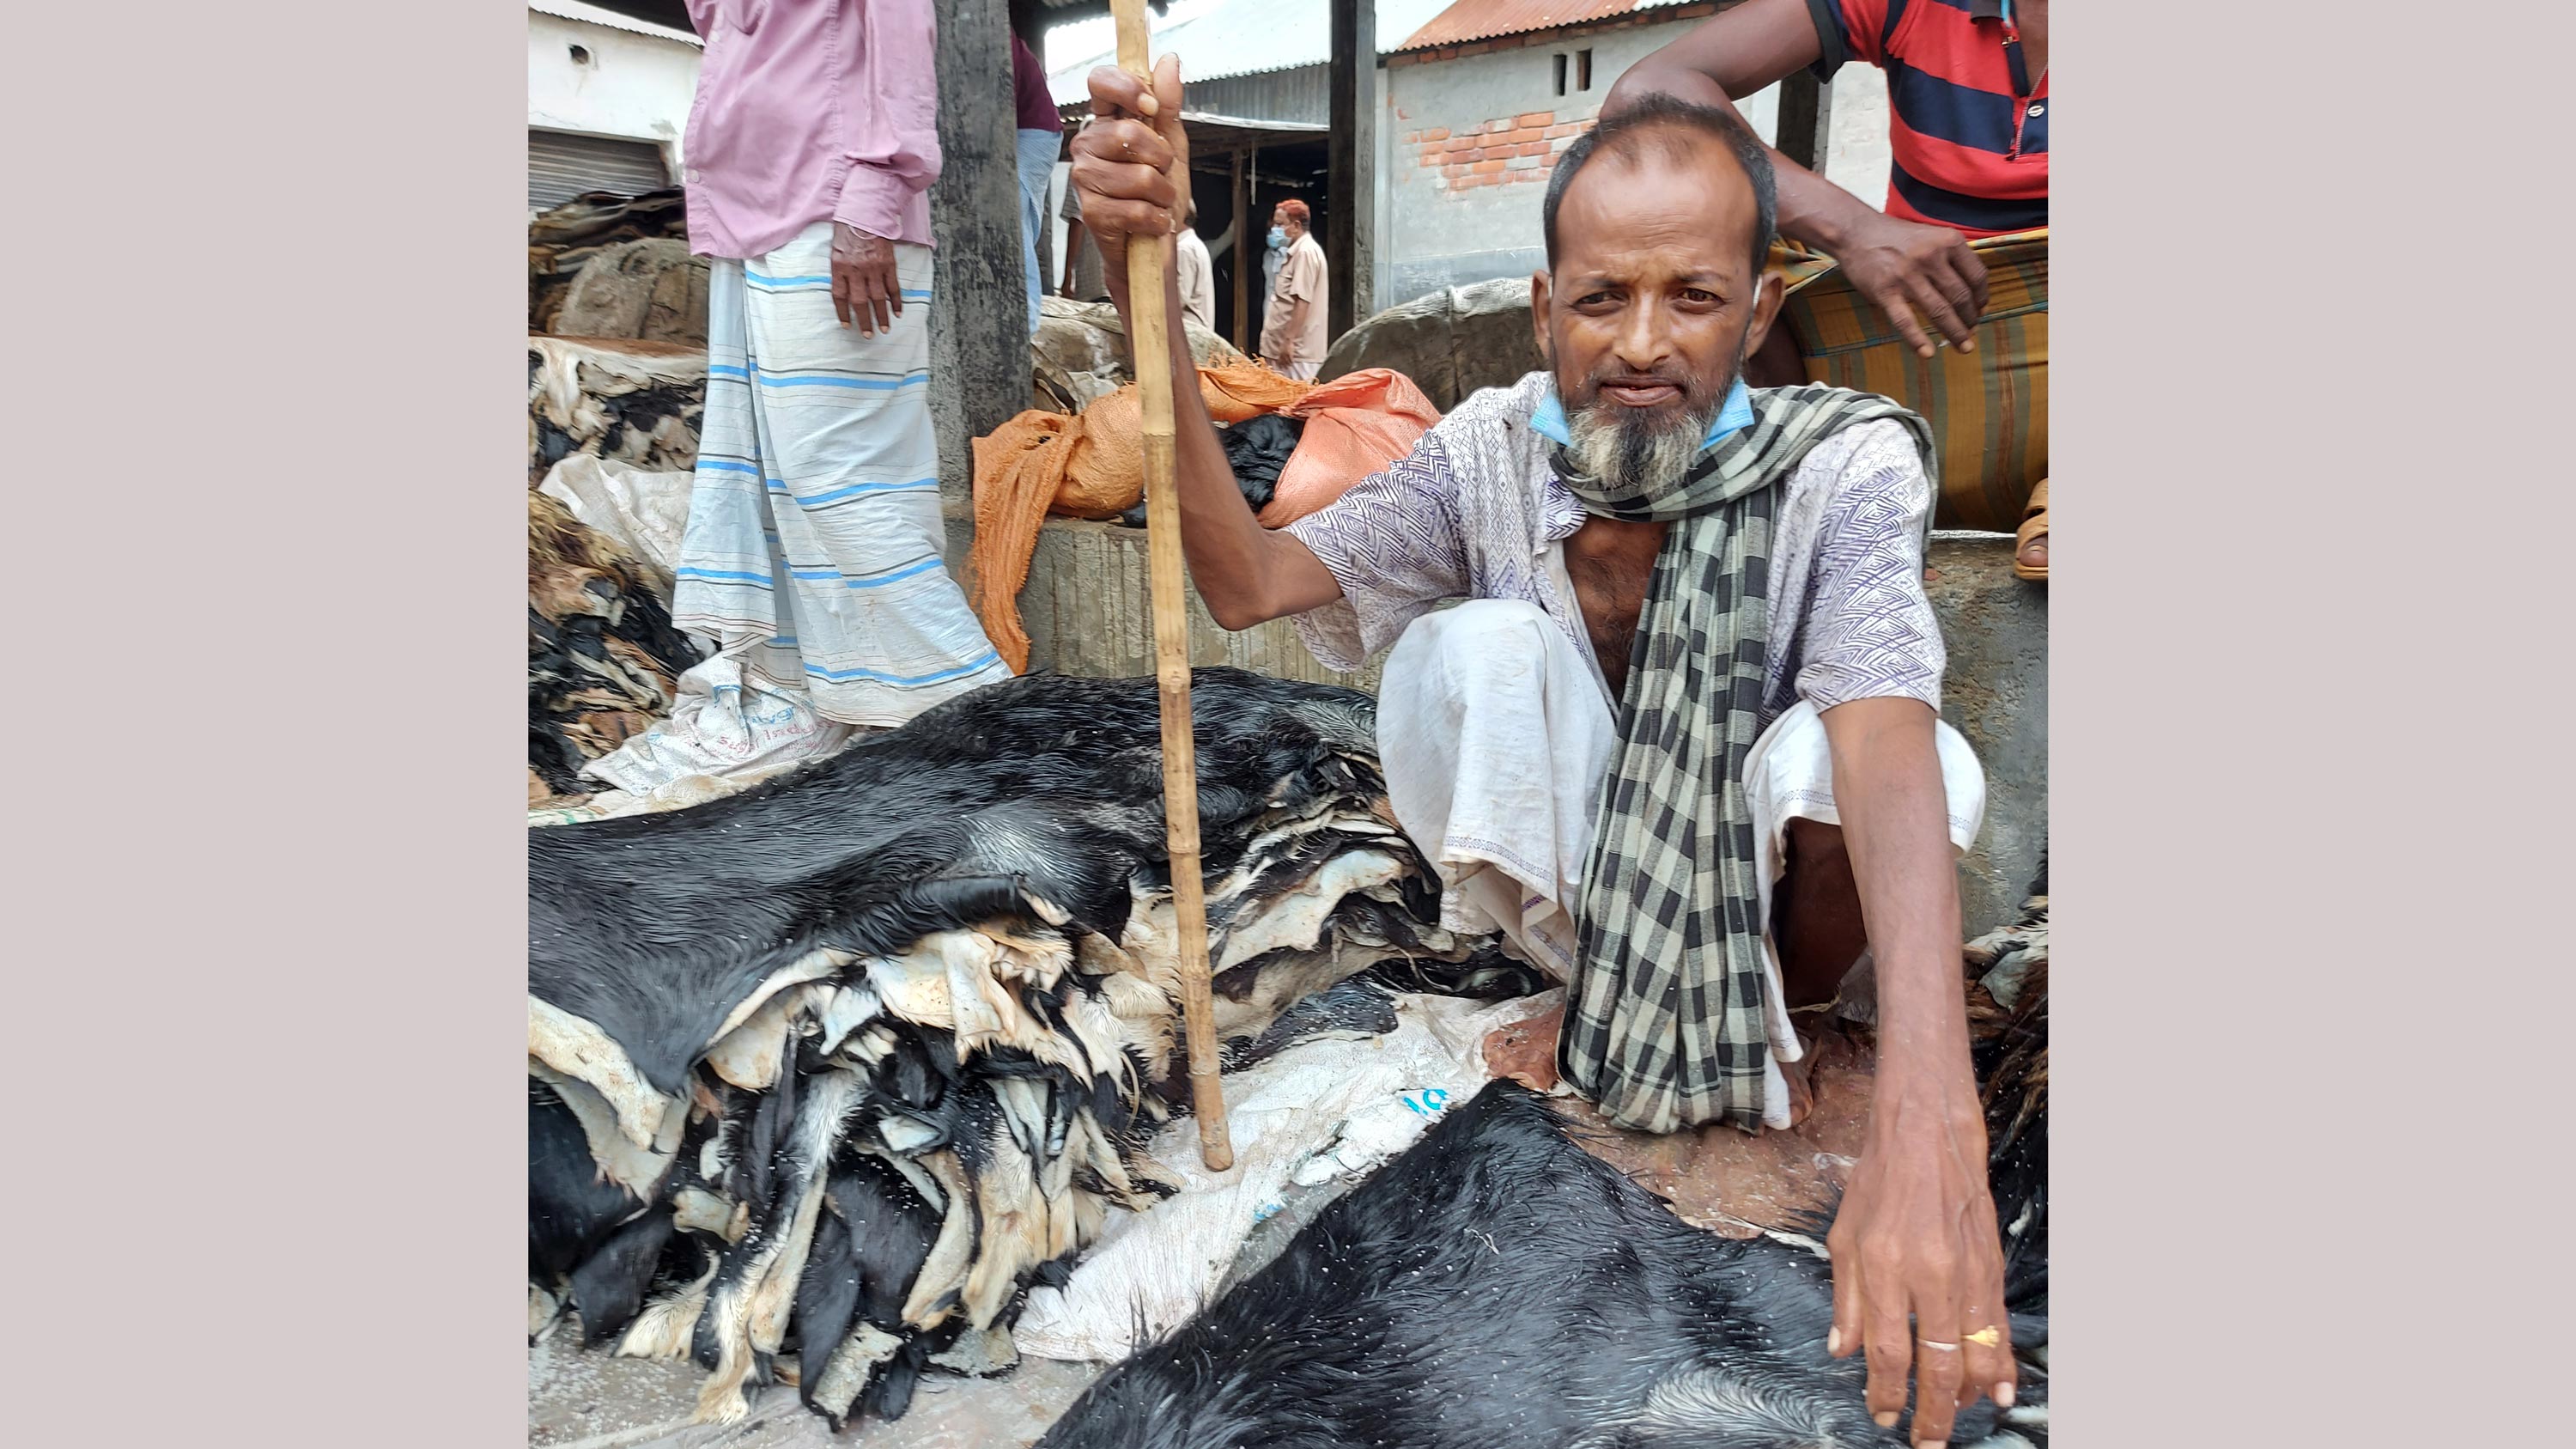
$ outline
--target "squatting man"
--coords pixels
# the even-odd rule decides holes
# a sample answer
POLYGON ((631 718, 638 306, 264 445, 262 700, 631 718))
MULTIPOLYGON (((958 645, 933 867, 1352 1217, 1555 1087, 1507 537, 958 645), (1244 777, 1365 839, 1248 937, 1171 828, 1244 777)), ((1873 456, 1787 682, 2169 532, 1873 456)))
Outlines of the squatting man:
MULTIPOLYGON (((1393 811, 1441 872, 1448 925, 1490 931, 1569 986, 1553 1064, 1615 1122, 1657 1132, 1722 1121, 1754 1130, 1791 1126, 1807 1106, 1805 1024, 1865 959, 1874 975, 1879 1046, 1870 1125, 1831 1237, 1835 1356, 1866 1351, 1868 1408, 1891 1426, 1916 1387, 1915 1443, 1946 1443, 1957 1405, 2014 1391, 2000 1247, 1962 998, 1956 863, 1983 815, 1983 777, 1970 750, 1936 715, 1945 651, 1921 583, 1936 453, 1922 419, 1884 398, 1813 385, 1749 391, 1739 379, 1781 302, 1761 270, 1776 221, 1772 169, 1761 143, 1724 111, 1656 95, 1594 128, 1558 161, 1543 203, 1546 268, 1532 278, 1532 318, 1547 369, 1465 399, 1404 458, 1286 530, 1263 530, 1241 497, 1197 388, 1176 389, 1178 483, 1188 570, 1217 623, 1235 631, 1290 615, 1319 660, 1347 671, 1385 647, 1379 741, 1393 811)), ((1178 65, 1166 55, 1150 83, 1106 67, 1089 77, 1095 123, 1075 141, 1072 181, 1123 318, 1130 239, 1168 248, 1189 203, 1178 65)), ((1192 367, 1175 328, 1175 376, 1192 367)))

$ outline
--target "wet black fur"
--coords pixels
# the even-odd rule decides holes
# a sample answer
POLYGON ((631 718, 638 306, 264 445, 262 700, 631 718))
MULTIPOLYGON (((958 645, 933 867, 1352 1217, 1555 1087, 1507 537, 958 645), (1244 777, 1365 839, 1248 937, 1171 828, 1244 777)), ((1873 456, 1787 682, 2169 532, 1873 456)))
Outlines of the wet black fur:
MULTIPOLYGON (((656 1089, 678 1096, 690 1063, 722 1020, 764 979, 817 946, 873 954, 903 951, 927 933, 997 918, 1025 920, 1024 890, 1071 911, 1078 927, 1117 938, 1130 905, 1130 879, 1164 856, 1157 693, 1153 681, 1028 676, 975 691, 786 778, 685 811, 549 827, 529 833, 530 992, 606 1030, 656 1089)), ((1315 798, 1342 782, 1374 787, 1373 703, 1362 693, 1223 669, 1197 670, 1193 692, 1203 850, 1211 873, 1228 867, 1263 808, 1313 803, 1272 797, 1285 787, 1315 798)))
MULTIPOLYGON (((1323 1212, 1277 1259, 1167 1339, 1141 1350, 1094 1385, 1039 1444, 1057 1449, 1320 1449, 1327 1445, 1385 1449, 1645 1449, 1651 1446, 1902 1446, 1907 1424, 1881 1431, 1863 1406, 1864 1362, 1829 1360, 1822 1347, 1832 1312, 1827 1265, 1811 1252, 1766 1238, 1734 1241, 1686 1225, 1657 1198, 1570 1140, 1563 1122, 1524 1088, 1499 1080, 1447 1115, 1415 1146, 1323 1212), (1659 1391, 1674 1402, 1661 1417, 1644 1413, 1659 1391)), ((1997 1411, 1984 1401, 1959 1415, 1952 1442, 1966 1445, 1993 1430, 1997 1411)), ((2044 1377, 2024 1368, 2022 1403, 2044 1401, 2044 1377)))

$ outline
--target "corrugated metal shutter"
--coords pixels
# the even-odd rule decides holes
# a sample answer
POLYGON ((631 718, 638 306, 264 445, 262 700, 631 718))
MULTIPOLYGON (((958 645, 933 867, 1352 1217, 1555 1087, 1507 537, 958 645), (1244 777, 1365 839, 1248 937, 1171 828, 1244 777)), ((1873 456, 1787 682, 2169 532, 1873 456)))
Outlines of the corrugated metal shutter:
POLYGON ((628 197, 668 186, 671 182, 660 148, 650 142, 592 137, 533 129, 529 133, 529 200, 532 211, 544 211, 587 191, 611 191, 628 197))

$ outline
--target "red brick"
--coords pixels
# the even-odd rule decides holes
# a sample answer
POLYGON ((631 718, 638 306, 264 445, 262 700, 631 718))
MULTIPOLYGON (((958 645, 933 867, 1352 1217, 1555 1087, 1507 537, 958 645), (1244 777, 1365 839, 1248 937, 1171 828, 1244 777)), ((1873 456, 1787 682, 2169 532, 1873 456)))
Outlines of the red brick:
POLYGON ((1471 134, 1452 137, 1444 143, 1445 150, 1452 155, 1476 149, 1478 145, 1478 139, 1471 134))
POLYGON ((1514 155, 1522 157, 1532 157, 1547 154, 1549 148, 1545 141, 1532 141, 1514 148, 1514 155))
POLYGON ((1501 139, 1507 144, 1518 145, 1543 139, 1544 132, 1536 128, 1518 128, 1504 134, 1501 139))
POLYGON ((1437 127, 1420 132, 1419 139, 1426 141, 1439 141, 1447 139, 1451 133, 1447 127, 1437 127))
POLYGON ((1478 174, 1490 174, 1499 173, 1505 170, 1505 162, 1500 159, 1478 159, 1471 164, 1471 172, 1478 174))
POLYGON ((1555 118, 1554 111, 1547 112, 1523 113, 1516 118, 1516 125, 1523 127, 1544 127, 1553 123, 1555 118))

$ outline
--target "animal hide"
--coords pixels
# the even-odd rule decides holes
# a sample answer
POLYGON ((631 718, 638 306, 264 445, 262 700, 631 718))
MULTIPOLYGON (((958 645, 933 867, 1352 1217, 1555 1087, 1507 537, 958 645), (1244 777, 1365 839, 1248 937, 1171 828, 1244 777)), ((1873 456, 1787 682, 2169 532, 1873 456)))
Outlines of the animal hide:
POLYGON ((1971 971, 1982 973, 1970 996, 1973 1051, 1985 1107, 1990 1150, 1990 1174, 2005 1242, 2008 1273, 2035 1282, 2044 1305, 2047 1253, 2047 1066, 2048 898, 2045 859, 2019 920, 1970 944, 1965 955, 1971 971))
MULTIPOLYGON (((1687 1226, 1661 1201, 1571 1140, 1564 1122, 1523 1086, 1499 1079, 1297 1234, 1279 1256, 1167 1339, 1138 1352, 1094 1384, 1039 1443, 1042 1449, 1229 1449, 1242 1445, 1392 1449, 1680 1449, 1684 1446, 1905 1446, 1908 1421, 1880 1430, 1863 1404, 1864 1361, 1829 1359, 1823 1346, 1833 1311, 1822 1221, 1797 1232, 1736 1241, 1687 1226)), ((2025 1366, 2017 1407, 1999 1413, 1989 1401, 1959 1412, 1952 1443, 2033 1449, 2046 1443, 2045 1373, 2025 1366)), ((2045 1319, 2021 1316, 2022 1297, 2008 1284, 2017 1346, 2045 1340, 2045 1319)))
MULTIPOLYGON (((1520 1085, 1496 1080, 1395 1161, 1327 1208, 1280 1253, 1188 1324, 1104 1375, 1039 1444, 1044 1449, 1227 1449, 1235 1445, 1623 1449, 1711 1445, 1899 1447, 1909 1442, 1910 1417, 1883 1431, 1866 1416, 1863 1359, 1830 1360, 1822 1345, 1832 1317, 1829 1266, 1821 1257, 1831 1214, 1750 1240, 1727 1240, 1684 1224, 1665 1204, 1571 1140, 1562 1121, 1520 1085)), ((1973 1054, 1989 1123, 1990 1177, 2004 1240, 2007 1308, 2019 1369, 2015 1408, 1982 1401, 1956 1418, 1951 1443, 1988 1449, 2043 1449, 2047 1441, 2047 892, 2044 863, 2019 921, 1966 947, 1973 1054)), ((1300 1004, 1283 1026, 1353 992, 1346 987, 1300 1004)))
POLYGON ((583 452, 652 472, 685 472, 694 470, 705 401, 707 352, 702 344, 630 340, 585 340, 531 334, 529 345, 530 451, 529 484, 533 489, 563 457, 583 452))
MULTIPOLYGON (((1139 1209, 1169 1190, 1141 1145, 1185 1100, 1155 683, 1030 676, 987 686, 789 776, 683 811, 553 827, 530 834, 530 1072, 532 1286, 581 1310, 584 1336, 642 1356, 689 1354, 708 1370, 699 1417, 727 1423, 791 1352, 803 1401, 837 1426, 855 1412, 897 1416, 927 1367, 1010 1363, 1007 1331, 1031 1285, 1059 1282, 1114 1208, 1139 1209)), ((1376 1029, 1393 1014, 1343 985, 1367 971, 1378 992, 1432 986, 1483 994, 1536 989, 1530 974, 1440 930, 1432 872, 1387 816, 1367 695, 1210 668, 1192 683, 1204 876, 1224 1059, 1237 1069, 1309 1037, 1376 1029)))
POLYGON ((557 796, 587 793, 578 770, 671 710, 678 676, 700 660, 697 651, 673 625, 651 567, 607 536, 579 522, 557 499, 534 490, 528 494, 529 660, 529 766, 533 780, 557 796))
POLYGON ((687 239, 684 190, 674 187, 647 192, 630 198, 607 192, 585 192, 532 219, 529 226, 530 332, 554 333, 557 314, 574 279, 589 261, 622 244, 645 238, 687 239))

